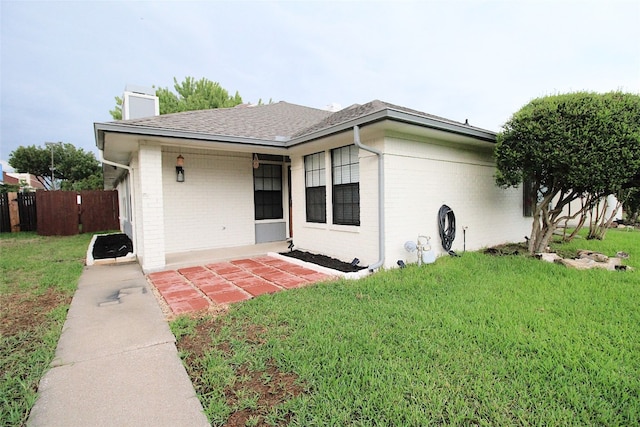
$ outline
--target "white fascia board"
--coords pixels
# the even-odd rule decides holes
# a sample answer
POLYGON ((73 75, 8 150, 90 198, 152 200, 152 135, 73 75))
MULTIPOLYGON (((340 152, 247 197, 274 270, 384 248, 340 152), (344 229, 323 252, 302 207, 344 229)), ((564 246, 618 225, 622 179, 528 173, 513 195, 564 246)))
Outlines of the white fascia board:
POLYGON ((99 149, 104 149, 104 134, 108 132, 169 138, 203 141, 211 141, 248 146, 286 148, 284 141, 269 140, 223 135, 218 135, 161 128, 154 128, 115 123, 94 123, 94 127, 96 135, 96 144, 99 149))
POLYGON ((325 128, 300 137, 289 140, 286 144, 287 148, 308 142, 328 136, 350 130, 352 130, 355 125, 361 126, 366 124, 370 124, 387 118, 387 110, 381 110, 365 116, 361 116, 340 124, 325 128))
POLYGON ((407 112, 388 108, 363 116, 358 117, 343 123, 323 129, 317 131, 288 141, 286 145, 287 148, 308 142, 341 132, 352 130, 354 126, 362 126, 384 120, 400 121, 405 123, 467 136, 493 143, 496 143, 496 133, 491 131, 472 127, 462 124, 457 124, 432 118, 414 114, 407 112))
POLYGON ((496 142, 496 133, 491 131, 462 124, 458 124, 430 117, 426 117, 399 110, 388 109, 388 119, 405 122, 417 125, 472 137, 484 140, 490 142, 496 142))

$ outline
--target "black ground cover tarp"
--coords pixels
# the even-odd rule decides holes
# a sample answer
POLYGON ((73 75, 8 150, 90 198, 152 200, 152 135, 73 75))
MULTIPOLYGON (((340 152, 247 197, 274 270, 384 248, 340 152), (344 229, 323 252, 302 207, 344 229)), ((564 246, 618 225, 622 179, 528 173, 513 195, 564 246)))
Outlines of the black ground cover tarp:
POLYGON ((112 234, 110 235, 98 236, 95 241, 92 253, 94 259, 99 259, 114 258, 126 256, 129 252, 133 252, 133 248, 132 243, 128 236, 124 234, 112 234))
POLYGON ((282 252, 281 255, 282 255, 298 259, 303 261, 312 263, 343 272, 355 272, 367 268, 365 267, 359 266, 344 262, 324 255, 316 254, 298 250, 294 250, 290 252, 282 252))

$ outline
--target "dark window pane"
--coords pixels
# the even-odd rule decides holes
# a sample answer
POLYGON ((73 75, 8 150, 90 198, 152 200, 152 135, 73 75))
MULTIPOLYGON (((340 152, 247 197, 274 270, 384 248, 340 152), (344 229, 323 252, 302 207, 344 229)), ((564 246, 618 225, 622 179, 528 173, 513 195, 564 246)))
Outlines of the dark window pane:
POLYGON ((355 145, 351 145, 331 150, 332 162, 333 190, 332 194, 333 210, 333 222, 336 224, 353 225, 360 225, 359 194, 359 172, 358 149, 355 145))
POLYGON ((283 218, 282 196, 282 186, 281 182, 282 178, 282 166, 275 164, 261 164, 258 168, 254 170, 254 194, 255 220, 268 219, 279 219, 283 218))
POLYGON ((306 188, 306 218, 308 222, 322 223, 326 222, 326 187, 310 187, 306 188))
POLYGON ((326 222, 326 197, 325 174, 324 160, 325 156, 325 152, 321 152, 310 155, 304 156, 305 174, 306 217, 308 222, 322 223, 326 222))
POLYGON ((255 220, 268 219, 279 219, 283 218, 282 199, 282 191, 254 191, 255 213, 255 220))
POLYGON ((359 192, 359 183, 353 184, 333 185, 333 224, 352 225, 360 225, 359 192))

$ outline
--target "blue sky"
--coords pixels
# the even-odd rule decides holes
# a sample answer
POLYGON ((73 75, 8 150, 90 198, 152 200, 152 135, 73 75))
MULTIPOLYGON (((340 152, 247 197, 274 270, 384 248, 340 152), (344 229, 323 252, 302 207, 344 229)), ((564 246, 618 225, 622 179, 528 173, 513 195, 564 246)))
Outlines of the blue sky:
POLYGON ((126 84, 172 87, 174 76, 180 81, 189 76, 217 81, 233 94, 237 89, 245 102, 284 101, 320 108, 335 103, 346 106, 378 99, 497 131, 510 116, 531 99, 549 94, 581 90, 604 92, 616 89, 640 94, 640 1, 483 1, 479 0, 419 1, 294 1, 282 2, 252 1, 148 2, 100 1, 0 1, 0 95, 0 160, 6 161, 13 150, 22 145, 42 145, 47 141, 65 141, 97 154, 92 123, 112 120, 108 112, 114 105, 114 96, 121 95, 126 84))

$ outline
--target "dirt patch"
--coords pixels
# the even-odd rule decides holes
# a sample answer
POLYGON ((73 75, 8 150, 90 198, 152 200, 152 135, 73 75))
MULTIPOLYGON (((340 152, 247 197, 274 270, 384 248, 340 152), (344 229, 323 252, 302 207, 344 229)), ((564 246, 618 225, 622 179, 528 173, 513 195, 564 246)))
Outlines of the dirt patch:
POLYGON ((129 237, 125 234, 112 234, 110 235, 99 236, 95 239, 92 255, 94 259, 102 259, 122 257, 133 251, 132 243, 129 237))
POLYGON ((298 250, 294 250, 289 252, 282 252, 281 255, 298 259, 307 262, 315 264, 335 270, 348 273, 349 272, 355 272, 368 268, 365 266, 360 266, 345 262, 323 255, 298 250))
POLYGON ((0 334, 4 336, 12 336, 20 333, 32 331, 41 325, 45 320, 47 314, 60 305, 70 303, 72 297, 51 288, 39 296, 29 292, 8 294, 0 295, 0 307, 2 307, 0 315, 0 334))
MULTIPOLYGON (((293 374, 279 372, 271 360, 264 371, 250 371, 243 365, 236 373, 243 381, 237 383, 225 393, 227 398, 227 404, 236 405, 239 398, 243 393, 249 395, 258 395, 256 409, 244 409, 236 411, 230 416, 225 426, 230 427, 237 427, 249 425, 250 419, 260 423, 251 425, 267 425, 264 421, 264 417, 270 413, 272 408, 287 401, 303 392, 302 386, 296 384, 297 376, 293 374)), ((283 414, 281 425, 286 425, 291 417, 283 414)))
MULTIPOLYGON (((230 427, 253 425, 267 425, 265 417, 272 412, 272 408, 285 402, 303 393, 304 389, 297 381, 297 374, 280 372, 273 360, 269 360, 263 370, 251 370, 245 363, 235 368, 236 381, 224 390, 227 405, 231 408, 239 408, 232 412, 224 425, 230 427), (248 408, 243 406, 240 400, 248 396, 253 397, 255 404, 248 408)), ((202 319, 196 327, 194 333, 180 337, 177 341, 178 350, 186 355, 185 364, 195 388, 200 396, 209 394, 207 382, 202 379, 204 372, 198 360, 203 358, 212 345, 212 336, 220 333, 222 324, 219 318, 202 319)), ((264 328, 253 325, 246 329, 244 339, 252 345, 260 345, 264 343, 264 328)), ((222 342, 217 348, 228 356, 232 357, 232 350, 228 342, 222 342)), ((279 425, 286 425, 290 420, 290 414, 281 414, 279 425)))

